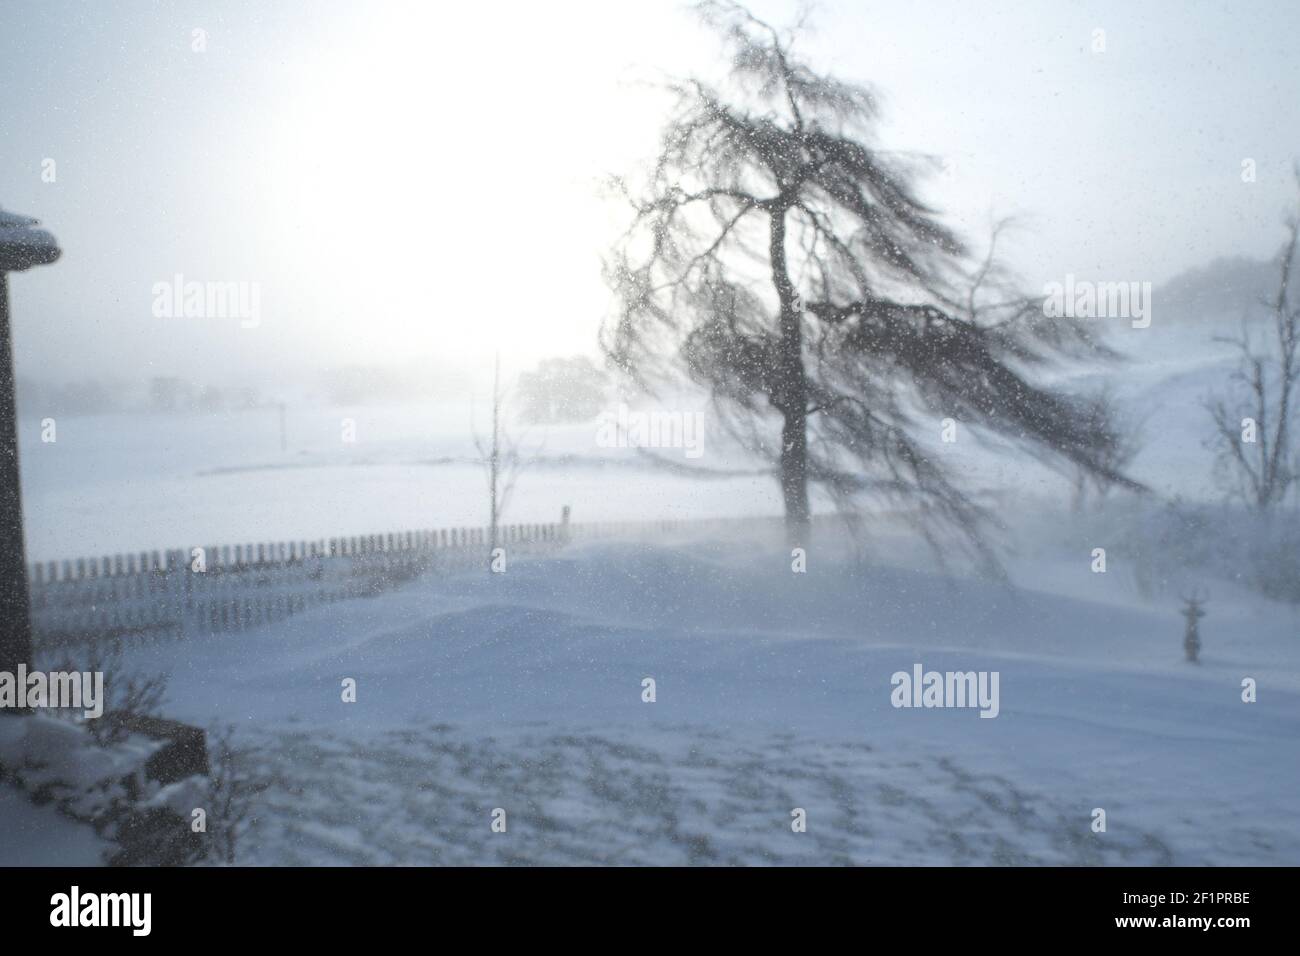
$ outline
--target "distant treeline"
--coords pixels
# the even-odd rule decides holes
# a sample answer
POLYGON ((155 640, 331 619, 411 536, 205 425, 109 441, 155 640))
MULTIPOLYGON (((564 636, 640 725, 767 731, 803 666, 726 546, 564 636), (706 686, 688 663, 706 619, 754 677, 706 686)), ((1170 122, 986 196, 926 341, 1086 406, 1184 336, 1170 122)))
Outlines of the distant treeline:
POLYGON ((30 417, 91 415, 125 412, 206 412, 259 407, 266 403, 257 387, 198 385, 173 377, 158 377, 138 384, 90 379, 59 383, 47 382, 19 376, 16 384, 20 414, 30 417))
MULTIPOLYGON (((472 370, 423 361, 396 366, 349 365, 301 375, 297 381, 288 380, 258 385, 196 382, 178 375, 159 375, 136 381, 89 377, 60 383, 21 375, 17 381, 20 412, 28 418, 52 415, 87 415, 128 412, 159 413, 207 413, 261 408, 289 400, 305 399, 327 405, 348 406, 394 402, 415 402, 449 398, 462 399, 474 393, 479 384, 472 370)), ((530 422, 584 421, 594 418, 604 404, 609 383, 607 376, 587 357, 545 358, 533 370, 520 373, 517 390, 518 412, 530 422)))
POLYGON ((1155 306, 1167 322, 1230 320, 1260 317, 1268 311, 1261 303, 1277 294, 1277 266, 1275 262, 1238 257, 1217 259, 1204 266, 1183 272, 1156 290, 1155 306))

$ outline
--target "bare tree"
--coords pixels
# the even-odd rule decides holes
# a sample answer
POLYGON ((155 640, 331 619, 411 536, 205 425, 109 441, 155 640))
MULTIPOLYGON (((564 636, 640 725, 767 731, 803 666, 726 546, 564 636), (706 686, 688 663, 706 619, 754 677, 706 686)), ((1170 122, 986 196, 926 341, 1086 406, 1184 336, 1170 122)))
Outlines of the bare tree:
MULTIPOLYGON (((126 665, 122 644, 115 641, 107 646, 93 640, 87 644, 79 661, 67 654, 51 669, 66 672, 85 671, 106 674, 101 718, 85 721, 88 731, 98 745, 105 746, 121 742, 130 735, 130 727, 125 719, 134 716, 158 716, 166 699, 168 680, 167 674, 138 671, 126 665)), ((82 719, 74 713, 72 719, 82 719)))
POLYGON ((256 796, 268 788, 266 782, 253 777, 249 754, 236 746, 233 726, 211 728, 208 735, 212 769, 209 778, 209 806, 208 831, 210 843, 209 858, 225 864, 235 864, 238 844, 254 822, 256 796))
MULTIPOLYGON (((1300 303, 1295 303, 1292 284, 1300 238, 1300 215, 1293 214, 1286 220, 1287 238, 1279 255, 1279 276, 1277 294, 1264 304, 1268 307, 1276 354, 1257 352, 1245 321, 1238 337, 1232 340, 1240 353, 1239 366, 1230 379, 1237 395, 1211 399, 1207 404, 1217 432, 1213 443, 1218 453, 1218 466, 1227 490, 1243 498, 1257 511, 1265 514, 1284 501, 1289 490, 1297 481, 1300 462, 1292 437, 1300 391, 1300 361, 1296 360, 1300 338, 1300 303)), ((1300 186, 1300 163, 1294 172, 1300 186)))
POLYGON ((706 23, 722 31, 733 57, 729 78, 720 89, 696 78, 668 84, 677 103, 664 129, 659 155, 644 182, 614 181, 633 206, 633 223, 606 263, 606 274, 619 298, 619 311, 602 332, 602 344, 614 363, 647 390, 682 375, 709 389, 719 421, 752 449, 773 459, 791 541, 806 540, 810 523, 809 484, 821 486, 845 509, 872 499, 915 506, 925 533, 936 523, 962 530, 962 540, 983 552, 977 529, 989 515, 959 488, 947 465, 929 455, 919 437, 947 417, 999 432, 1055 464, 1073 464, 1114 481, 1127 481, 1108 464, 1116 436, 1107 423, 1081 415, 1078 401, 1030 381, 1029 371, 1057 357, 1090 353, 1097 345, 1079 323, 1044 316, 1039 302, 1013 291, 992 258, 971 268, 969 253, 915 192, 919 164, 874 147, 877 101, 868 89, 815 71, 794 55, 794 35, 771 28, 732 2, 707 2, 698 7, 706 23))
POLYGON ((489 501, 489 525, 488 564, 491 569, 493 552, 497 549, 500 538, 499 532, 500 520, 505 511, 519 474, 529 462, 521 452, 520 439, 513 435, 503 420, 509 394, 501 387, 499 354, 494 362, 490 439, 484 442, 475 429, 474 442, 487 474, 489 501))

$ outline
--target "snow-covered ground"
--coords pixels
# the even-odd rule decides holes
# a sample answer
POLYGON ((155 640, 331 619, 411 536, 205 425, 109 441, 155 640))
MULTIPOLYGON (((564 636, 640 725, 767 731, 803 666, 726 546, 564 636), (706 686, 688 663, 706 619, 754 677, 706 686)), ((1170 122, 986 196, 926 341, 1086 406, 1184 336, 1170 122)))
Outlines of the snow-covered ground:
POLYGON ((558 557, 515 562, 506 573, 424 578, 382 598, 328 607, 260 631, 139 648, 132 663, 172 674, 169 714, 199 723, 233 722, 271 784, 243 858, 257 863, 606 862, 1300 864, 1300 644, 1295 613, 1245 597, 1215 601, 1199 667, 1182 662, 1181 622, 1173 605, 1144 606, 1123 577, 1059 565, 1057 578, 1078 583, 1073 596, 874 565, 819 564, 815 548, 807 575, 791 574, 788 555, 753 542, 680 542, 672 546, 592 545, 558 557), (1000 714, 983 720, 975 710, 894 709, 890 675, 918 663, 936 671, 999 671, 1000 714), (1258 681, 1258 703, 1241 701, 1242 678, 1258 681), (807 810, 808 833, 791 832, 791 810, 807 810), (1095 807, 1107 810, 1107 833, 1089 830, 1095 807), (489 829, 494 808, 507 811, 507 833, 489 829), (342 702, 343 679, 357 680, 357 702, 342 702), (642 680, 656 680, 656 702, 642 702, 642 680))
MULTIPOLYGON (((20 430, 29 558, 40 561, 218 543, 294 540, 416 529, 485 525, 487 518, 486 478, 474 447, 474 432, 485 429, 486 414, 480 402, 335 407, 297 400, 287 408, 287 449, 281 452, 278 410, 274 407, 209 414, 119 414, 58 418, 55 442, 42 441, 42 410, 25 408, 20 430)), ((656 449, 655 454, 677 464, 720 471, 722 476, 702 480, 660 468, 632 449, 601 447, 599 422, 523 429, 522 448, 538 459, 519 476, 505 521, 553 523, 568 504, 576 521, 778 515, 782 509, 777 484, 728 441, 700 396, 683 396, 646 407, 675 414, 703 414, 700 456, 687 458, 683 449, 656 449)), ((1234 321, 1113 330, 1111 343, 1128 358, 1114 365, 1063 370, 1067 383, 1082 389, 1109 382, 1124 401, 1128 416, 1142 426, 1143 447, 1131 470, 1161 494, 1206 501, 1217 495, 1205 442, 1213 431, 1202 400, 1225 385, 1236 361, 1230 348, 1212 338, 1237 331, 1234 321)), ((942 443, 940 419, 929 436, 932 452, 952 462, 966 479, 1014 502, 1028 495, 1059 502, 1068 501, 1068 482, 997 441, 982 439, 959 424, 956 444, 942 443)))
MULTIPOLYGON (((914 540, 873 521, 864 561, 845 560, 832 535, 813 543, 806 574, 791 573, 790 554, 769 541, 709 538, 582 544, 553 557, 512 560, 506 573, 422 577, 379 598, 328 605, 260 630, 134 648, 133 666, 171 674, 168 715, 202 724, 233 723, 268 785, 240 858, 249 863, 1011 863, 1300 864, 1300 615, 1228 581, 1215 582, 1200 665, 1184 663, 1177 594, 1139 592, 1122 511, 1071 517, 1066 482, 984 443, 941 444, 936 422, 935 453, 949 455, 1001 500, 1011 582, 938 575, 914 540), (982 720, 976 711, 891 707, 891 675, 920 663, 926 670, 1000 673, 1000 715, 982 720), (1109 548, 1108 573, 1091 572, 1092 547, 1109 548), (807 833, 791 831, 793 809, 807 811, 807 833), (343 679, 357 680, 357 702, 341 701, 343 679), (1258 702, 1242 702, 1243 679, 1257 682, 1258 702), (506 810, 507 832, 491 831, 493 809, 506 810), (1106 810, 1106 833, 1091 830, 1095 808, 1106 810), (643 679, 656 681, 656 702, 642 701, 643 679)), ((289 452, 281 454, 274 411, 223 416, 67 419, 50 445, 27 428, 23 450, 31 553, 41 559, 201 543, 308 537, 482 523, 485 498, 464 409, 291 409, 289 452), (340 417, 356 419, 358 442, 339 442, 340 417)), ((507 521, 551 521, 569 504, 577 521, 777 514, 780 506, 770 478, 743 474, 701 482, 645 467, 632 452, 599 447, 594 424, 544 430, 533 437, 547 459, 522 475, 507 521)), ((1203 396, 1226 379, 1232 358, 1204 336, 1153 330, 1120 343, 1134 359, 1109 375, 1148 439, 1133 470, 1162 494, 1212 500, 1203 396)), ((705 445, 704 467, 741 467, 722 446, 705 445)))
POLYGON ((61 814, 52 806, 35 806, 24 792, 7 783, 0 782, 0 819, 3 823, 3 837, 0 841, 0 866, 95 866, 101 864, 113 845, 98 836, 89 824, 77 821, 61 814))
MULTIPOLYGON (((20 431, 29 558, 42 560, 243 541, 280 541, 431 528, 481 526, 487 522, 486 477, 474 447, 473 409, 466 404, 445 406, 291 407, 288 413, 289 449, 280 452, 278 414, 274 408, 203 415, 108 415, 58 419, 56 442, 41 442, 40 416, 24 418, 20 431), (353 422, 355 441, 342 441, 344 420, 353 422)), ((780 496, 769 476, 746 474, 703 481, 665 473, 630 449, 600 447, 594 422, 529 430, 522 446, 538 460, 520 475, 505 521, 534 523, 558 521, 564 505, 572 506, 574 521, 715 517, 780 514, 780 496)), ((679 450, 663 452, 683 463, 714 467, 733 465, 707 443, 704 457, 692 463, 679 450)), ((477 418, 480 434, 485 424, 481 406, 477 418)))

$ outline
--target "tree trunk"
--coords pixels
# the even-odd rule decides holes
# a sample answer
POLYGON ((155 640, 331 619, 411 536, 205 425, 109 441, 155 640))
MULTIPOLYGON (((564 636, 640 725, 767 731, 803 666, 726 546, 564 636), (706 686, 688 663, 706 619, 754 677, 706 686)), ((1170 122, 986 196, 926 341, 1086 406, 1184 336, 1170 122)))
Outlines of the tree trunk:
POLYGON ((785 419, 782 430, 782 452, 780 460, 780 479, 783 493, 787 539, 791 547, 807 547, 811 528, 810 508, 807 485, 806 446, 806 414, 799 410, 790 410, 785 413, 785 419))
POLYGON ((779 372, 777 386, 772 397, 773 404, 783 415, 782 444, 779 462, 779 477, 783 495, 787 540, 791 547, 807 547, 811 528, 807 467, 807 382, 802 353, 802 316, 796 306, 795 291, 788 273, 785 249, 785 207, 776 207, 771 212, 770 253, 773 279, 780 302, 779 372))

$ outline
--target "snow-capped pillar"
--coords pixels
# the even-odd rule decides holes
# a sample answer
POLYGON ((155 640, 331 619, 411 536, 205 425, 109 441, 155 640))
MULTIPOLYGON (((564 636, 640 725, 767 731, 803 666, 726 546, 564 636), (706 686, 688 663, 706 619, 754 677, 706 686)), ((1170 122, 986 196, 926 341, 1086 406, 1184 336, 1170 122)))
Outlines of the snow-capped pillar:
POLYGON ((31 626, 19 468, 14 369, 8 302, 8 273, 54 262, 60 256, 60 249, 51 233, 36 228, 38 221, 0 210, 0 670, 15 674, 20 664, 30 665, 32 660, 31 626))

